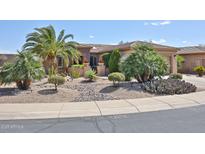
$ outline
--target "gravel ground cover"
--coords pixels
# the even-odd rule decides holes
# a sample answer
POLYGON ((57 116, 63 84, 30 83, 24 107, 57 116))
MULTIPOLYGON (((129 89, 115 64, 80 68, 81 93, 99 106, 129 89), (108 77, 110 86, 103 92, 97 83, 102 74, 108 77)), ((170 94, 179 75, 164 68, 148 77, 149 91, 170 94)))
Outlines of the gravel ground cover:
POLYGON ((33 83, 30 90, 25 91, 21 91, 15 88, 15 84, 10 85, 5 87, 6 86, 1 86, 0 91, 0 103, 47 103, 78 102, 95 101, 106 100, 129 99, 136 98, 151 97, 155 95, 147 93, 141 90, 140 84, 136 83, 132 84, 128 82, 121 83, 119 87, 113 87, 112 82, 109 81, 103 78, 99 78, 96 82, 87 82, 82 77, 78 79, 74 79, 73 81, 69 81, 59 87, 57 93, 54 89, 54 85, 47 83, 47 79, 43 79, 42 81, 33 83))

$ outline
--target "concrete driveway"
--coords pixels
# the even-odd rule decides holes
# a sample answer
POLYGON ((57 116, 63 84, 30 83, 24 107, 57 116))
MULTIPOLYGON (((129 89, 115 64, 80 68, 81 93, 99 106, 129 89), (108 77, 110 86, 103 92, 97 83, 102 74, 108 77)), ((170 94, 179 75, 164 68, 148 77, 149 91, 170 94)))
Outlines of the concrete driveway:
POLYGON ((196 85, 199 91, 201 90, 205 90, 205 77, 199 77, 196 75, 189 75, 183 74, 183 80, 184 80, 193 84, 196 85))

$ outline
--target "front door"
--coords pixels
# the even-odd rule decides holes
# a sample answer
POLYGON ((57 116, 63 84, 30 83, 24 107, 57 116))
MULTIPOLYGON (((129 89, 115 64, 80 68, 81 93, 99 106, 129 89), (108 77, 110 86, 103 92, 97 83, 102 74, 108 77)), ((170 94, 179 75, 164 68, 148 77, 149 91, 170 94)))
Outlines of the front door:
POLYGON ((90 65, 92 69, 97 70, 97 58, 94 56, 90 56, 90 65))

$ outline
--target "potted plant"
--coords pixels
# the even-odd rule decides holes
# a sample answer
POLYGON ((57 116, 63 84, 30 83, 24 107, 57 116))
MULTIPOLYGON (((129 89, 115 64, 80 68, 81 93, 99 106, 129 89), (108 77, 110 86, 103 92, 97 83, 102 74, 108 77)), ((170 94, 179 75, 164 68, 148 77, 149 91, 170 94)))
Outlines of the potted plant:
POLYGON ((101 58, 98 63, 99 67, 100 66, 104 65, 104 62, 101 58))
POLYGON ((85 58, 84 62, 83 62, 85 67, 87 67, 89 64, 88 60, 86 59, 85 58))

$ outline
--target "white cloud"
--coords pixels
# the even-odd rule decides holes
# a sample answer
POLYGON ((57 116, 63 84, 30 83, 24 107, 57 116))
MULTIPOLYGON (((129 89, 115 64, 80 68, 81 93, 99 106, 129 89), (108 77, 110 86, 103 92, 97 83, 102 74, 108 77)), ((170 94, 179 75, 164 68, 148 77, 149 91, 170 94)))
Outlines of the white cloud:
POLYGON ((6 50, 1 50, 0 48, 0 54, 15 54, 17 52, 6 50))
POLYGON ((161 24, 159 25, 167 25, 171 24, 171 21, 164 21, 159 23, 161 24))
POLYGON ((151 40, 151 42, 158 44, 162 44, 168 42, 164 39, 160 39, 158 40, 151 40))
POLYGON ((92 35, 90 35, 89 38, 92 39, 95 37, 92 35))
POLYGON ((150 22, 145 22, 144 24, 145 26, 149 25, 156 26, 162 26, 171 24, 171 21, 163 21, 159 22, 152 22, 148 23, 150 22))
POLYGON ((189 43, 186 41, 182 41, 183 44, 189 43))
POLYGON ((156 22, 151 22, 153 23, 149 23, 154 26, 159 26, 160 24, 156 22))

